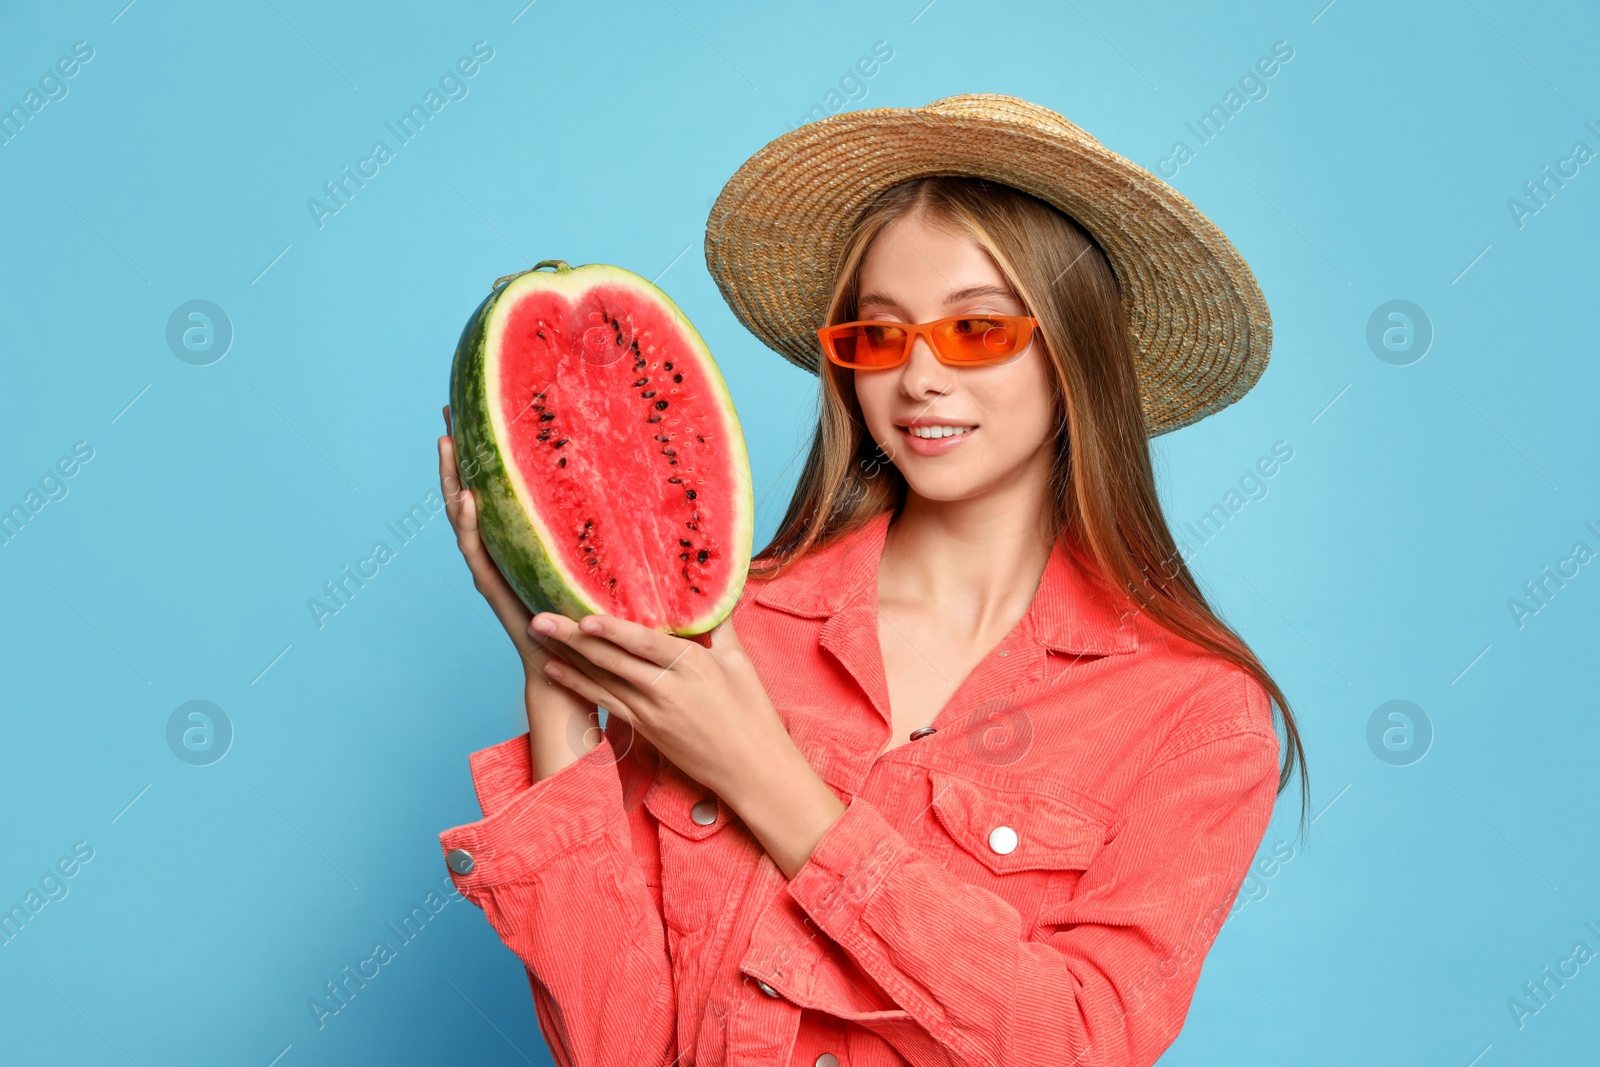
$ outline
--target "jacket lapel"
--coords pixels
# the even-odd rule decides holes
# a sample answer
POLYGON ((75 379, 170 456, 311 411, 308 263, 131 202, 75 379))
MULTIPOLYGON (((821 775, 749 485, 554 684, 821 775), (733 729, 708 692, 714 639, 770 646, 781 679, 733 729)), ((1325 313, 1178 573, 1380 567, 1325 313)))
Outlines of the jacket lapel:
MULTIPOLYGON (((1083 563, 1059 540, 1053 549, 1035 596, 1022 623, 998 648, 1008 657, 1003 663, 981 662, 958 688, 941 714, 957 712, 966 704, 1014 694, 1046 678, 1047 650, 1082 658, 1131 653, 1139 648, 1134 620, 1138 614, 1124 597, 1090 575, 1083 563)), ((877 573, 891 516, 887 510, 823 548, 811 552, 765 584, 755 599, 795 615, 826 619, 820 634, 820 644, 846 670, 885 722, 893 725, 879 638, 877 573)))

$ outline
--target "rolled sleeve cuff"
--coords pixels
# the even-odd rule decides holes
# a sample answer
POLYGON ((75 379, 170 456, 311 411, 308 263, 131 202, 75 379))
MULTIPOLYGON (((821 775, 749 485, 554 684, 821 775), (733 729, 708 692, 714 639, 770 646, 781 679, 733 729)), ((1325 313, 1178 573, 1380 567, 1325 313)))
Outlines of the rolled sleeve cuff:
POLYGON ((518 736, 469 754, 470 773, 481 811, 484 816, 491 816, 501 809, 513 796, 534 784, 529 732, 525 732, 518 736))
POLYGON ((464 896, 490 886, 527 879, 561 855, 609 834, 627 834, 620 781, 611 745, 605 737, 584 756, 544 779, 532 783, 527 734, 473 753, 469 759, 484 818, 448 829, 438 835, 452 880, 464 896), (470 858, 470 869, 462 874, 449 858, 459 850, 470 858))
POLYGON ((787 885, 789 895, 830 936, 840 941, 844 932, 856 926, 873 895, 911 850, 905 839, 870 803, 856 796, 818 842, 811 855, 787 885))

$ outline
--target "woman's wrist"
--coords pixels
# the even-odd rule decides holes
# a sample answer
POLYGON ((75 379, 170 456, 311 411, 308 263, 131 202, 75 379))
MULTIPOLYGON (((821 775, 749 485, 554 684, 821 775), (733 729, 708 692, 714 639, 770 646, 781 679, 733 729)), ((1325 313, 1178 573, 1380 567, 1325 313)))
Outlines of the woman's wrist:
POLYGON ((569 766, 597 746, 603 735, 594 710, 574 707, 568 693, 542 676, 530 673, 525 683, 524 694, 534 781, 542 780, 569 766))
POLYGON ((793 742, 774 752, 772 759, 759 762, 723 799, 734 809, 786 877, 793 878, 804 865, 820 839, 845 811, 846 805, 819 776, 793 742))

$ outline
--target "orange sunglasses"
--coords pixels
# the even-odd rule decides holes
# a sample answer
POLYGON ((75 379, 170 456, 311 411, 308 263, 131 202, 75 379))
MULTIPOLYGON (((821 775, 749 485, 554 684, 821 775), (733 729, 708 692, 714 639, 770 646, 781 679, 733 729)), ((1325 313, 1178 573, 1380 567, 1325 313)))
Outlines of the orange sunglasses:
POLYGON ((821 327, 816 331, 829 361, 849 369, 888 369, 906 361, 917 336, 924 336, 939 362, 953 366, 975 366, 1003 362, 1026 349, 1039 322, 1031 316, 985 314, 956 316, 920 324, 878 321, 860 321, 821 327))

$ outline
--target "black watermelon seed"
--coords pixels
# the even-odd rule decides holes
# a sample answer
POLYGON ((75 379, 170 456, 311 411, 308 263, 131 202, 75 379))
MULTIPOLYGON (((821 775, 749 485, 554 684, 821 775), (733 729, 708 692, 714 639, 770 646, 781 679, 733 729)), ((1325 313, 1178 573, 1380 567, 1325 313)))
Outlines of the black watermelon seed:
POLYGON ((646 378, 641 378, 633 382, 633 387, 640 388, 648 384, 649 380, 647 376, 646 378))
POLYGON ((535 398, 540 399, 545 399, 545 393, 537 393, 533 394, 535 398))
POLYGON ((654 440, 665 443, 671 439, 668 436, 659 434, 654 435, 654 440))
POLYGON ((688 489, 686 492, 686 498, 690 500, 695 500, 697 497, 697 492, 693 489, 688 489))
POLYGON ((691 585, 690 591, 696 594, 703 595, 701 590, 697 587, 691 585))
POLYGON ((669 465, 675 466, 678 465, 678 461, 675 459, 669 459, 669 465))
POLYGON ((646 422, 653 423, 657 423, 663 420, 660 415, 652 415, 646 422))
POLYGON ((709 557, 709 552, 705 550, 700 550, 697 555, 697 562, 703 564, 707 562, 709 557))
POLYGON ((537 439, 541 441, 547 440, 549 438, 551 431, 547 429, 544 429, 539 432, 537 439))
POLYGON ((675 476, 671 477, 667 480, 669 484, 681 484, 682 480, 681 478, 675 476))
POLYGON ((686 539, 680 539, 679 542, 680 546, 685 547, 691 547, 691 542, 686 539))
POLYGON ((673 375, 673 381, 681 383, 683 379, 681 373, 673 375))
POLYGON ((563 455, 558 461, 558 466, 564 468, 567 464, 567 459, 563 455))
POLYGON ((685 552, 680 554, 680 559, 686 562, 689 558, 689 553, 685 552))
POLYGON ((657 391, 653 390, 647 390, 640 394, 642 398, 649 399, 657 395, 657 391))
POLYGON ((659 400, 654 405, 657 410, 664 410, 669 406, 667 400, 659 400))
POLYGON ((664 364, 664 369, 670 371, 673 369, 673 363, 669 361, 664 364))
POLYGON ((663 448, 661 451, 662 454, 670 457, 677 455, 676 451, 670 448, 663 448))
POLYGON ((554 413, 550 412, 546 412, 540 415, 540 421, 551 421, 556 417, 554 413))
POLYGON ((609 587, 615 587, 616 583, 616 578, 611 578, 608 583, 609 587))
POLYGON ((570 439, 564 438, 554 442, 553 447, 558 448, 562 447, 567 443, 569 443, 570 439))
POLYGON ((634 370, 639 371, 644 370, 646 365, 645 360, 641 359, 636 361, 633 367, 634 370))

